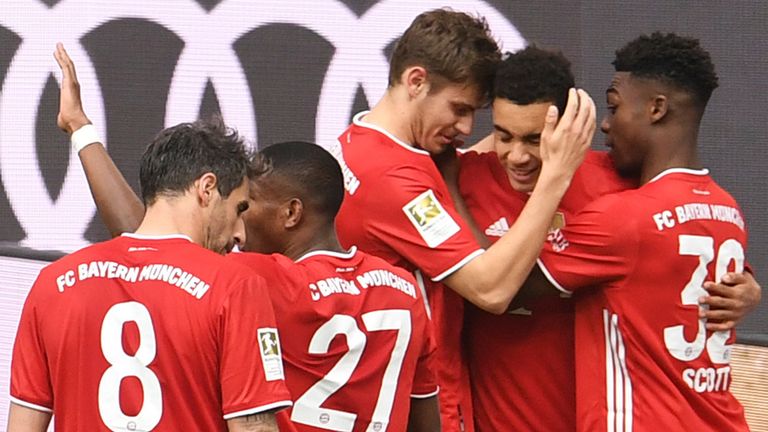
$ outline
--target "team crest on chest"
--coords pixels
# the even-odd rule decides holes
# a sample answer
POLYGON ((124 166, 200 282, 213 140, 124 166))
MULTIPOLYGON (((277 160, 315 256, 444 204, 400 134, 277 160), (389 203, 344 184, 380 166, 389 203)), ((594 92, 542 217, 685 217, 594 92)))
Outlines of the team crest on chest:
POLYGON ((403 211, 429 247, 434 248, 442 243, 460 230, 459 226, 436 198, 433 191, 430 189, 419 195, 404 206, 403 211))

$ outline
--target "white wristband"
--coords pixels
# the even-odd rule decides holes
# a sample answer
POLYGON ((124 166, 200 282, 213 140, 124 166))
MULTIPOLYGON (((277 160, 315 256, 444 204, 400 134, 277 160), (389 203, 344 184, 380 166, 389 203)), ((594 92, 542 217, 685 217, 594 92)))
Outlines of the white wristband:
POLYGON ((71 142, 74 149, 79 153, 82 149, 91 144, 101 142, 96 129, 92 124, 86 124, 71 134, 71 142))

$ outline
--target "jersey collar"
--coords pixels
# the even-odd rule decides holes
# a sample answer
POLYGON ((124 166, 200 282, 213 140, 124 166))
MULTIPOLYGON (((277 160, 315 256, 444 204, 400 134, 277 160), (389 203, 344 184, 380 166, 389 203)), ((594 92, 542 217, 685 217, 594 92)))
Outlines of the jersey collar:
POLYGON ((366 128, 374 130, 386 136, 391 140, 402 147, 409 151, 419 154, 430 156, 430 154, 426 151, 415 147, 404 142, 393 135, 384 129, 376 125, 363 121, 362 117, 369 113, 371 111, 363 111, 356 114, 353 118, 353 124, 357 126, 366 128))
POLYGON ((352 246, 346 253, 342 253, 338 252, 323 250, 318 250, 310 252, 302 256, 295 260, 296 263, 314 256, 329 256, 344 259, 350 259, 354 257, 357 251, 356 246, 352 246))
POLYGON ((650 183, 656 181, 665 176, 672 174, 686 174, 700 176, 704 176, 709 175, 709 171, 707 168, 698 170, 686 168, 670 168, 660 173, 653 178, 647 183, 650 183))
POLYGON ((180 234, 158 235, 146 235, 134 233, 123 233, 120 237, 125 237, 142 240, 158 240, 179 239, 183 239, 188 241, 193 242, 190 236, 180 234))

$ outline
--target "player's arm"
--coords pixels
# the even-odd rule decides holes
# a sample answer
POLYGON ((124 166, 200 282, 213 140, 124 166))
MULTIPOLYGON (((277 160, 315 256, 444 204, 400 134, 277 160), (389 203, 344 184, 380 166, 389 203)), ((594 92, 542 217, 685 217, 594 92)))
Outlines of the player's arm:
POLYGON ((449 147, 447 151, 437 155, 432 155, 432 158, 441 174, 450 194, 456 211, 470 229, 473 236, 480 246, 484 248, 490 247, 491 243, 478 226, 467 206, 460 192, 459 182, 460 160, 456 152, 453 147, 449 147))
POLYGON ((538 255, 560 201, 569 186, 571 178, 586 154, 596 127, 594 103, 584 91, 571 90, 566 110, 558 124, 556 107, 551 107, 547 114, 545 127, 542 133, 541 152, 543 164, 537 184, 526 205, 516 222, 504 236, 482 254, 473 259, 444 279, 444 283, 477 306, 492 313, 503 313, 521 288, 532 268, 538 255))
MULTIPOLYGON (((144 205, 122 175, 101 143, 94 141, 78 152, 92 195, 102 220, 114 237, 124 232, 133 232, 139 225, 144 214, 144 205)), ((91 123, 83 110, 78 82, 74 65, 61 43, 58 43, 54 55, 62 71, 59 113, 57 119, 58 126, 70 135, 91 123)))
POLYGON ((19 405, 11 401, 9 410, 7 432, 46 432, 51 418, 51 413, 41 411, 19 405))
POLYGON ((229 432, 277 432, 278 428, 274 412, 266 412, 238 417, 227 420, 227 424, 229 432))
POLYGON ((703 306, 709 306, 709 308, 701 308, 700 317, 707 319, 706 329, 713 331, 719 331, 732 329, 760 304, 761 298, 761 288, 749 270, 742 273, 726 273, 720 283, 706 282, 703 287, 711 294, 701 298, 699 302, 703 306))
POLYGON ((407 429, 408 432, 438 432, 441 430, 440 417, 437 396, 433 396, 426 398, 411 398, 410 411, 407 429))

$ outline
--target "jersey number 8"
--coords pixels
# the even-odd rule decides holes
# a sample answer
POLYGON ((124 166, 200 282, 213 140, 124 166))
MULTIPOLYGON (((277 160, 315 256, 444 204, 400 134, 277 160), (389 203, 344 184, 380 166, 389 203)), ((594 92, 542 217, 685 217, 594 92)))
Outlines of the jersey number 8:
POLYGON ((156 357, 156 340, 153 323, 148 310, 143 304, 136 302, 125 302, 113 305, 106 313, 101 327, 101 346, 103 354, 110 366, 101 377, 98 392, 98 406, 100 415, 105 425, 113 431, 136 430, 151 430, 159 424, 162 414, 162 394, 159 379, 148 366, 156 357), (143 403, 138 413, 134 416, 125 415, 120 405, 120 382, 127 377, 135 377, 140 381, 143 393, 143 403), (124 324, 133 321, 139 329, 140 343, 134 355, 129 355, 123 350, 122 340, 124 324))

